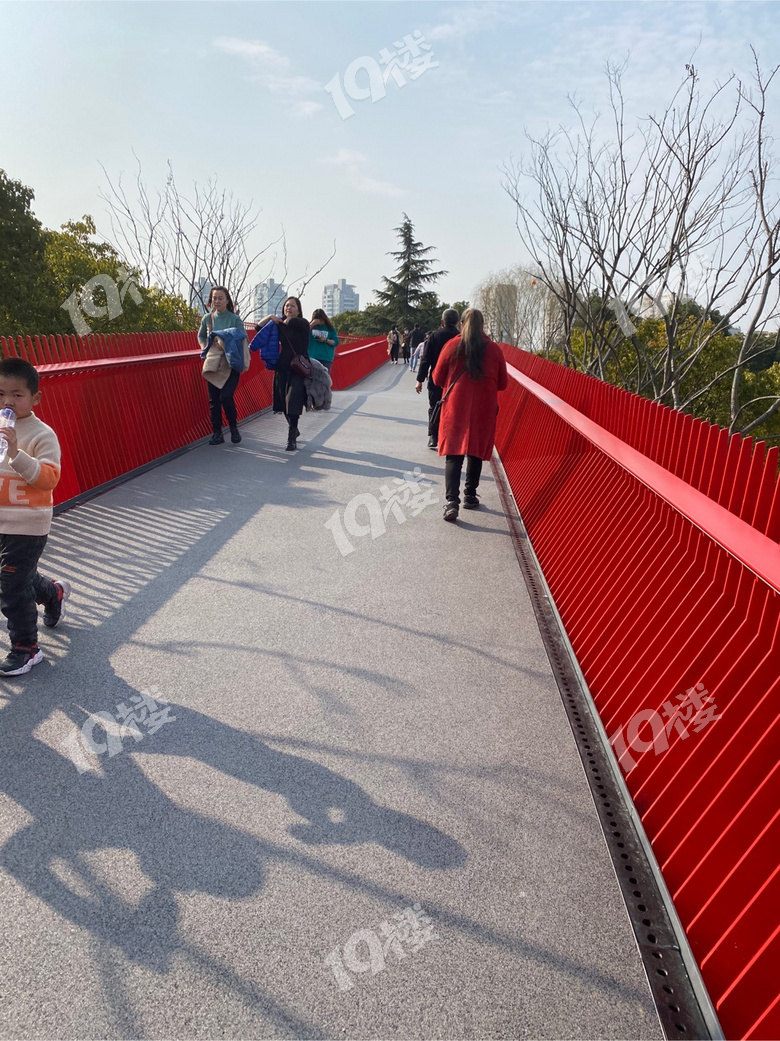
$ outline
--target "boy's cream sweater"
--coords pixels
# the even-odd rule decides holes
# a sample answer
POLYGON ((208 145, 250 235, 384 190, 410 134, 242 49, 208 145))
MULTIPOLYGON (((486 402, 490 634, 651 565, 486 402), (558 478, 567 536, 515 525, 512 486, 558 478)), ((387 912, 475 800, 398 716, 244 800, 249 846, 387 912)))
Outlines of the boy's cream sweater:
POLYGON ((60 478, 60 447, 55 431, 32 414, 16 421, 17 443, 20 451, 12 462, 6 457, 0 464, 0 534, 46 535, 51 530, 53 491, 60 478))

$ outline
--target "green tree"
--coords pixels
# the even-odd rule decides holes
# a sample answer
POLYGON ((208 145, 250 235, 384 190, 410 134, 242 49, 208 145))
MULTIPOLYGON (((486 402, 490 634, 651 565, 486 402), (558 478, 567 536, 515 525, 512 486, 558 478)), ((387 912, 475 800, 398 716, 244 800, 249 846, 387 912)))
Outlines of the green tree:
POLYGON ((427 288, 448 272, 434 269, 434 261, 427 256, 435 247, 426 246, 414 238, 414 227, 408 215, 404 212, 402 225, 395 229, 400 241, 400 249, 389 253, 398 264, 394 278, 382 277, 384 289, 375 291, 376 298, 386 309, 390 324, 397 324, 400 328, 411 327, 418 320, 421 325, 431 309, 432 298, 439 299, 427 288))
POLYGON ((370 304, 361 311, 347 311, 335 316, 332 320, 338 332, 343 334, 361 336, 383 335, 387 333, 393 324, 386 307, 376 304, 370 304))
POLYGON ((10 179, 0 168, 0 335, 9 336, 38 331, 49 323, 56 311, 56 300, 49 280, 45 258, 45 237, 40 223, 32 212, 33 190, 18 181, 10 179))
POLYGON ((758 373, 769 368, 774 364, 780 361, 780 330, 773 333, 760 333, 756 335, 752 344, 747 366, 750 371, 758 373))
POLYGON ((441 300, 435 292, 426 292, 421 297, 414 320, 419 323, 422 330, 436 330, 440 325, 443 312, 450 308, 455 309, 460 316, 469 306, 468 301, 457 301, 451 305, 441 300))
POLYGON ((93 240, 97 228, 91 216, 85 215, 81 221, 66 222, 59 232, 49 231, 45 233, 45 254, 47 266, 57 299, 60 303, 56 327, 47 331, 83 334, 87 331, 102 333, 141 332, 190 329, 196 328, 201 316, 180 297, 164 293, 157 287, 143 288, 138 285, 139 272, 127 269, 116 249, 109 243, 93 240))

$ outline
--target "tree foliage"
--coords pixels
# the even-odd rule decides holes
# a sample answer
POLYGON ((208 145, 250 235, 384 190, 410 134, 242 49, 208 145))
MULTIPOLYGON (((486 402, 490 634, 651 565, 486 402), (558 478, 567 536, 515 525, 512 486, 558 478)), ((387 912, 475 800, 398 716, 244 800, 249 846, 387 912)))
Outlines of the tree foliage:
POLYGON ((33 191, 0 171, 0 335, 11 336, 60 333, 154 331, 190 329, 197 325, 200 316, 180 297, 144 281, 140 270, 127 266, 115 246, 96 238, 96 226, 91 216, 86 215, 79 221, 67 221, 59 231, 44 230, 32 211, 33 191))
POLYGON ((10 179, 4 170, 0 170, 0 335, 14 335, 39 330, 51 322, 56 311, 57 299, 49 280, 45 256, 45 236, 41 225, 32 212, 34 192, 19 181, 10 179))
MULTIPOLYGON (((58 300, 66 301, 76 296, 76 307, 83 310, 89 297, 93 308, 84 315, 91 331, 100 333, 141 332, 192 329, 200 322, 200 315, 180 297, 165 293, 158 286, 144 287, 140 272, 126 267, 119 253, 111 244, 94 240, 96 226, 91 216, 85 215, 81 221, 66 222, 59 232, 46 232, 46 260, 58 300), (117 314, 107 307, 108 292, 113 292, 110 283, 114 284, 121 298, 117 314), (98 279, 95 289, 83 291, 98 279)), ((70 310, 65 307, 60 310, 62 326, 55 331, 74 332, 70 310)))
POLYGON ((341 333, 364 336, 386 334, 394 325, 403 331, 417 323, 422 330, 436 329, 440 324, 443 311, 451 306, 460 313, 468 307, 467 301, 458 301, 452 305, 443 302, 433 290, 426 288, 448 272, 433 270, 435 263, 428 255, 435 247, 425 246, 414 238, 414 226, 405 212, 402 224, 395 229, 400 241, 400 249, 389 253, 398 263, 394 278, 382 277, 385 289, 374 291, 378 302, 367 305, 362 312, 344 312, 334 317, 333 321, 341 333))
MULTIPOLYGON (((394 322, 389 316, 387 309, 383 305, 371 304, 361 312, 351 311, 343 312, 333 318, 334 324, 340 333, 359 336, 385 335, 394 324, 398 324, 399 329, 403 330, 405 326, 394 322)), ((418 308, 416 320, 424 331, 435 329, 440 325, 442 312, 451 306, 461 314, 469 307, 468 301, 457 301, 451 305, 440 301, 436 294, 430 294, 433 298, 426 309, 418 308)))
POLYGON ((416 321, 422 325, 437 307, 438 297, 427 288, 448 272, 434 269, 436 263, 427 255, 433 252, 434 247, 425 245, 414 238, 414 227, 408 215, 404 212, 402 224, 394 229, 400 241, 400 248, 387 254, 398 263, 394 277, 383 276, 382 282, 385 288, 375 291, 376 298, 385 309, 391 325, 395 323, 399 328, 412 327, 416 321))

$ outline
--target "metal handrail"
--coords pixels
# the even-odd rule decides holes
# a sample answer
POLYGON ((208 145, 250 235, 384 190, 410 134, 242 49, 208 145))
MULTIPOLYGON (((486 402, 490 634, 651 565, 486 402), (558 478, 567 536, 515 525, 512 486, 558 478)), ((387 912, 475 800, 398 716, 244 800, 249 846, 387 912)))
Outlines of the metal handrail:
POLYGON ((774 590, 780 593, 780 545, 710 498, 601 427, 540 384, 508 364, 507 369, 510 376, 550 408, 574 429, 671 506, 774 590))

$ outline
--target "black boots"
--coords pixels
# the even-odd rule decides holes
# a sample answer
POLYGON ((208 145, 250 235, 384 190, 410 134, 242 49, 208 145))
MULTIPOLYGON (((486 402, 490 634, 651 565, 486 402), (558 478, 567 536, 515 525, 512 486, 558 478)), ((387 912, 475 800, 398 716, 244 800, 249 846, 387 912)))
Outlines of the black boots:
POLYGON ((297 424, 298 415, 294 417, 290 416, 288 419, 288 441, 285 451, 293 451, 297 450, 297 439, 300 433, 297 424), (292 425, 294 421, 296 425, 292 425))

